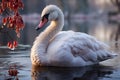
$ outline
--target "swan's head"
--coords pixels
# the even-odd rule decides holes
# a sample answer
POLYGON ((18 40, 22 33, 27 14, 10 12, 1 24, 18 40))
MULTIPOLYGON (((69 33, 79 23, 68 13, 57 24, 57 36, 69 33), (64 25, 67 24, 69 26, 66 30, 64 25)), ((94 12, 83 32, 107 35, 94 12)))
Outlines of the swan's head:
POLYGON ((63 14, 61 10, 61 9, 54 5, 50 5, 46 6, 43 10, 41 15, 41 19, 40 23, 36 29, 37 29, 37 30, 41 28, 49 21, 55 21, 59 19, 61 15, 63 18, 63 14))

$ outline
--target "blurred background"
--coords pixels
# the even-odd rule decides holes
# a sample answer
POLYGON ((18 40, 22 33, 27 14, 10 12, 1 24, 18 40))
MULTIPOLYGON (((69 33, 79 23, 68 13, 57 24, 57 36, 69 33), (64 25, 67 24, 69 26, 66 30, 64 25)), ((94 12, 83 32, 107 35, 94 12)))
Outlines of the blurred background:
MULTIPOLYGON (((82 0, 23 0, 24 5, 24 9, 22 10, 20 10, 20 12, 23 17, 23 19, 25 23, 25 27, 21 32, 21 38, 19 39, 19 43, 22 44, 28 45, 32 45, 33 42, 35 37, 42 31, 43 31, 43 29, 40 31, 39 32, 35 31, 35 27, 39 24, 41 11, 42 11, 45 6, 49 4, 54 4, 60 7, 64 13, 65 17, 65 25, 63 30, 71 30, 84 32, 94 36, 98 38, 99 40, 104 41, 109 43, 109 42, 113 41, 113 43, 116 43, 117 40, 118 42, 120 28, 119 27, 120 24, 119 23, 120 18, 119 11, 119 4, 120 4, 119 0, 82 0)), ((0 43, 2 44, 6 44, 7 40, 7 35, 3 34, 0 34, 0 43)), ((117 42, 117 47, 119 45, 117 42)))

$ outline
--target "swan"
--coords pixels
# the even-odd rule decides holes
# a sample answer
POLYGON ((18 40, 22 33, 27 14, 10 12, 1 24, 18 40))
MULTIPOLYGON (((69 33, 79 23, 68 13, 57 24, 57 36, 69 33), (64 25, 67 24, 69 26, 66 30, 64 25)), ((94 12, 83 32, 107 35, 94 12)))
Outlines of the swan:
POLYGON ((50 22, 50 25, 42 32, 37 36, 35 40, 31 49, 31 56, 30 54, 32 65, 39 66, 49 66, 66 67, 74 67, 87 66, 97 64, 102 61, 109 59, 110 59, 116 56, 111 50, 110 52, 108 45, 104 44, 104 43, 99 41, 95 38, 94 37, 89 35, 85 33, 70 31, 61 31, 64 25, 64 17, 63 13, 60 8, 55 5, 47 5, 43 10, 41 15, 41 19, 40 23, 37 27, 36 29, 38 30, 42 28, 47 22, 50 22))

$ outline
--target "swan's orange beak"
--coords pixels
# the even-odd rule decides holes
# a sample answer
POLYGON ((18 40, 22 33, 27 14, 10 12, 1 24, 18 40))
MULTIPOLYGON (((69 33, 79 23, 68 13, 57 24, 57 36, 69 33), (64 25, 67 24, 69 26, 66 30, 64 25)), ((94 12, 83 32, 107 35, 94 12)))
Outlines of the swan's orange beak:
POLYGON ((40 22, 38 26, 37 25, 36 30, 38 30, 42 28, 48 21, 49 20, 44 17, 40 22))

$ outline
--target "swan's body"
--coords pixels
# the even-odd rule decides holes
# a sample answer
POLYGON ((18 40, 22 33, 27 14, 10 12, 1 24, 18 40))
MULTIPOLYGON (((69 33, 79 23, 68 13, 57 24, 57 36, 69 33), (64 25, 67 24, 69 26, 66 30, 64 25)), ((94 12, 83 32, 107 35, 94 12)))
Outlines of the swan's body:
POLYGON ((84 33, 77 32, 71 31, 61 31, 63 27, 64 23, 64 17, 62 12, 57 6, 53 5, 46 6, 42 13, 41 18, 42 16, 42 20, 41 23, 40 23, 38 28, 41 28, 49 19, 51 22, 51 23, 36 39, 32 47, 31 52, 31 61, 33 65, 48 66, 54 66, 71 67, 84 66, 96 64, 102 61, 112 58, 116 55, 109 51, 107 45, 99 41, 98 41, 93 37, 84 33), (59 32, 60 31, 62 32, 59 32))

